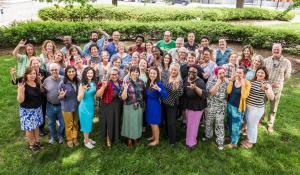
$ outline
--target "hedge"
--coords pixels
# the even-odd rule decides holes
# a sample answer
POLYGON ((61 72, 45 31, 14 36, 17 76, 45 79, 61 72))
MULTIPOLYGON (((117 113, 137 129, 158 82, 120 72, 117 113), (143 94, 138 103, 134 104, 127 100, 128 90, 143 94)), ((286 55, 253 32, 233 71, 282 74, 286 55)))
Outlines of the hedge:
POLYGON ((98 20, 115 20, 119 21, 126 20, 132 20, 142 22, 174 21, 193 20, 198 20, 221 21, 253 19, 258 20, 281 20, 286 21, 292 19, 295 15, 292 13, 288 13, 280 17, 281 11, 270 10, 259 8, 245 8, 241 9, 225 8, 199 8, 183 7, 179 8, 173 7, 158 7, 124 6, 118 7, 106 5, 101 6, 96 6, 72 7, 74 8, 66 7, 51 7, 45 8, 40 10, 38 14, 41 19, 44 20, 71 21, 98 20))
POLYGON ((116 21, 88 22, 68 22, 46 21, 35 21, 37 22, 32 22, 16 24, 12 26, 0 28, 0 47, 9 47, 14 46, 23 38, 29 38, 33 44, 41 44, 44 40, 49 39, 56 41, 58 40, 60 36, 67 35, 71 35, 76 43, 81 43, 89 41, 89 32, 94 29, 100 27, 107 32, 111 33, 114 31, 120 31, 123 40, 131 40, 138 34, 144 34, 149 39, 162 39, 164 31, 169 30, 172 32, 174 38, 181 36, 182 37, 186 37, 187 33, 191 31, 196 32, 196 40, 198 41, 202 35, 208 35, 214 43, 217 41, 219 37, 224 36, 230 41, 238 42, 242 44, 250 44, 256 48, 271 48, 272 43, 277 42, 283 43, 285 48, 296 48, 297 45, 300 45, 300 35, 292 30, 277 30, 263 29, 265 28, 246 25, 234 25, 229 23, 221 22, 201 21, 203 22, 170 22, 144 23, 129 21, 124 21, 120 22, 116 21))

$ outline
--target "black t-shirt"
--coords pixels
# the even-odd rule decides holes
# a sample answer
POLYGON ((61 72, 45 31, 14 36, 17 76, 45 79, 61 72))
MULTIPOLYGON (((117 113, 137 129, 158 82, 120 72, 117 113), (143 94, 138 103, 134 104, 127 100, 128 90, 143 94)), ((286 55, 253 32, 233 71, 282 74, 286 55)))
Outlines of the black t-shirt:
POLYGON ((199 96, 195 91, 190 88, 186 87, 191 85, 190 84, 188 81, 188 79, 187 77, 184 81, 183 85, 184 89, 183 102, 184 109, 186 109, 196 111, 200 111, 207 107, 207 101, 206 99, 207 95, 206 86, 203 80, 199 78, 194 81, 194 83, 197 87, 201 88, 202 92, 202 96, 199 96))
POLYGON ((195 51, 198 47, 199 46, 195 43, 192 45, 190 45, 187 41, 185 44, 184 42, 184 47, 190 51, 194 51, 195 53, 195 51))
POLYGON ((37 87, 32 87, 25 83, 25 97, 24 101, 20 104, 21 107, 26 108, 37 108, 41 106, 42 102, 42 96, 41 91, 39 85, 35 86, 37 87))

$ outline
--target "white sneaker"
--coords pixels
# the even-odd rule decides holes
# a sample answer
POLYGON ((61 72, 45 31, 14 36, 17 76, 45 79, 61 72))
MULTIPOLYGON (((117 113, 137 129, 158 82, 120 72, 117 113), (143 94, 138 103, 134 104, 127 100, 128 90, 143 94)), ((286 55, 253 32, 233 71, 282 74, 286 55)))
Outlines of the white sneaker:
POLYGON ((94 145, 97 143, 93 140, 91 139, 90 139, 89 138, 89 142, 94 145))
POLYGON ((55 139, 52 137, 51 137, 48 143, 53 145, 55 143, 55 139))
POLYGON ((59 137, 58 140, 59 144, 63 144, 64 142, 64 141, 63 137, 59 137))
POLYGON ((88 142, 84 144, 88 149, 93 149, 94 147, 94 145, 90 142, 88 142))
POLYGON ((222 146, 218 146, 218 150, 220 150, 220 151, 224 149, 224 147, 222 146))

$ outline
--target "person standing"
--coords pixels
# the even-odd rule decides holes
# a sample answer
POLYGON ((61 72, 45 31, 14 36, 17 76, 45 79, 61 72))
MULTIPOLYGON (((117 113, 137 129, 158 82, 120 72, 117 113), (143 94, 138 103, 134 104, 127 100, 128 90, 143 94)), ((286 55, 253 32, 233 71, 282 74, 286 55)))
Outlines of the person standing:
POLYGON ((223 150, 225 132, 224 129, 224 125, 225 111, 227 102, 226 95, 226 90, 228 83, 228 79, 226 79, 225 74, 225 69, 221 66, 215 68, 214 73, 216 75, 212 77, 208 82, 206 86, 209 94, 207 100, 207 114, 205 122, 206 122, 205 131, 205 135, 206 139, 211 139, 213 136, 214 130, 215 132, 216 138, 216 142, 219 150, 223 150))
POLYGON ((25 70, 23 81, 24 82, 18 83, 17 100, 20 104, 20 111, 19 109, 20 114, 21 130, 25 131, 29 142, 29 148, 33 153, 44 147, 40 144, 39 135, 39 127, 43 122, 41 98, 42 94, 41 93, 40 83, 35 69, 28 66, 25 70))
POLYGON ((84 145, 89 149, 95 148, 94 147, 95 141, 89 138, 89 135, 92 130, 92 126, 94 114, 94 99, 96 92, 96 83, 95 85, 96 79, 95 71, 92 67, 89 67, 85 68, 82 74, 82 78, 81 80, 82 84, 80 85, 78 94, 77 99, 80 103, 78 109, 80 124, 80 129, 83 133, 84 137, 84 145))
POLYGON ((99 55, 100 57, 101 53, 105 40, 110 37, 109 36, 106 32, 101 29, 99 29, 91 31, 90 36, 90 42, 88 42, 88 43, 84 45, 83 51, 83 55, 84 57, 88 57, 92 56, 90 54, 90 47, 92 44, 96 44, 99 49, 99 53, 98 57, 99 55), (101 33, 102 35, 102 36, 99 40, 99 36, 98 33, 101 33))
POLYGON ((64 120, 65 126, 65 133, 67 141, 67 146, 71 148, 75 145, 75 146, 79 146, 79 143, 77 139, 78 133, 78 120, 77 113, 78 105, 77 96, 78 92, 79 80, 78 81, 76 70, 74 66, 68 65, 70 66, 66 66, 64 79, 60 82, 58 90, 59 97, 61 104, 62 112, 64 120))
POLYGON ((186 145, 189 150, 192 150, 197 143, 197 140, 199 125, 203 112, 207 105, 206 99, 207 95, 206 86, 203 80, 197 76, 198 70, 196 66, 197 65, 190 65, 188 71, 188 76, 184 81, 183 85, 184 89, 183 100, 183 109, 185 110, 186 114, 186 122, 187 126, 186 133, 186 145))
POLYGON ((189 32, 188 35, 187 40, 188 38, 188 42, 184 43, 184 47, 188 49, 190 51, 191 51, 195 52, 198 47, 197 43, 195 41, 195 33, 193 32, 189 32))
POLYGON ((282 55, 282 48, 281 44, 275 43, 277 44, 273 44, 272 51, 272 56, 269 57, 264 60, 265 65, 269 73, 269 82, 271 83, 273 90, 275 94, 274 100, 270 100, 270 111, 268 125, 268 131, 272 134, 273 130, 276 114, 281 95, 282 90, 283 88, 284 82, 290 78, 292 69, 290 61, 282 55))
POLYGON ((164 52, 167 52, 171 49, 176 47, 176 45, 175 41, 171 39, 171 32, 169 31, 165 31, 164 34, 164 39, 157 42, 156 45, 158 47, 164 52))
POLYGON ((231 55, 232 49, 227 47, 227 43, 225 38, 221 37, 219 39, 219 44, 218 42, 219 49, 218 47, 215 51, 216 64, 219 66, 221 66, 228 63, 228 60, 230 53, 231 55))
POLYGON ((159 80, 160 78, 159 71, 157 67, 153 68, 150 68, 149 73, 149 77, 147 82, 146 91, 146 117, 147 123, 151 126, 152 132, 152 136, 149 140, 153 141, 147 145, 150 146, 155 146, 159 144, 159 137, 160 133, 159 129, 159 125, 161 122, 161 102, 160 104, 161 99, 167 97, 167 92, 161 81, 159 80))
POLYGON ((251 83, 247 80, 245 78, 247 71, 247 70, 244 66, 240 66, 237 68, 235 80, 231 80, 228 85, 227 88, 227 94, 229 94, 229 100, 227 106, 227 113, 229 121, 229 134, 231 138, 231 143, 225 146, 228 148, 234 148, 236 147, 240 137, 240 131, 242 124, 243 120, 244 112, 246 109, 246 100, 249 95, 250 90, 251 86, 251 83))
POLYGON ((51 135, 49 142, 50 144, 54 144, 57 139, 60 144, 64 143, 63 142, 64 130, 64 122, 62 114, 61 105, 57 94, 59 90, 58 87, 59 83, 63 80, 63 77, 59 75, 59 71, 60 67, 57 63, 51 63, 49 67, 51 74, 51 76, 46 78, 44 81, 43 86, 44 89, 47 97, 47 110, 48 125, 50 132, 50 137, 51 135), (59 127, 57 132, 56 125, 56 119, 58 119, 59 123, 59 127))

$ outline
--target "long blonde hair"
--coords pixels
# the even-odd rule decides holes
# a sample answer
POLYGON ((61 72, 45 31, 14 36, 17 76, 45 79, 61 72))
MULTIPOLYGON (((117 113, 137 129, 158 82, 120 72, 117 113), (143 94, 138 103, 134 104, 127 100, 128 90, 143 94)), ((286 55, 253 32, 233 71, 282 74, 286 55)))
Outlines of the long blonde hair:
MULTIPOLYGON (((174 62, 175 63, 171 63, 169 69, 169 73, 171 73, 171 69, 174 68, 177 70, 177 76, 175 80, 179 82, 179 81, 183 81, 182 80, 180 73, 180 65, 179 64, 174 62)), ((169 76, 169 82, 171 77, 172 76, 169 76)))

